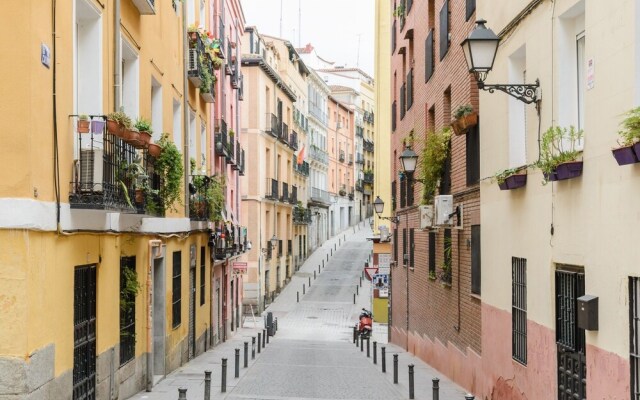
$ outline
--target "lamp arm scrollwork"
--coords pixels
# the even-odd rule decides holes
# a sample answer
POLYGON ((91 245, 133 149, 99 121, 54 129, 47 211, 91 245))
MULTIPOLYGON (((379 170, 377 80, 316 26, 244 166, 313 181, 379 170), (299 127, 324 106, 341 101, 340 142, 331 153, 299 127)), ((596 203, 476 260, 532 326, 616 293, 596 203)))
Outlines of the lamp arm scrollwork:
POLYGON ((539 89, 540 85, 537 79, 535 84, 493 84, 489 85, 478 79, 478 88, 493 93, 497 90, 504 92, 527 104, 537 103, 540 100, 539 95, 539 89))

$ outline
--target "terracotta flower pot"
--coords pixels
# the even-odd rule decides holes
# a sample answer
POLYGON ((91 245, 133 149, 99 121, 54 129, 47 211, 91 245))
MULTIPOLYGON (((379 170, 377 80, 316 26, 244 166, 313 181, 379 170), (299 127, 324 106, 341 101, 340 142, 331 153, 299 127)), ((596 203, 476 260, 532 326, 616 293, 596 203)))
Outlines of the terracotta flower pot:
POLYGON ((478 114, 474 112, 464 116, 456 120, 452 121, 451 126, 454 131, 455 135, 461 135, 466 133, 468 129, 478 124, 478 114))
POLYGON ((152 136, 150 132, 146 131, 140 131, 139 134, 139 139, 144 147, 148 146, 150 144, 152 136))
POLYGON ((77 123, 77 132, 80 133, 89 133, 90 129, 90 121, 88 120, 78 120, 77 123))
POLYGON ((144 201, 144 193, 142 189, 135 189, 135 200, 136 204, 142 204, 144 201))
POLYGON ((157 159, 160 155, 162 151, 162 147, 154 143, 150 143, 148 146, 148 154, 153 157, 157 159))
POLYGON ((141 139, 141 135, 139 131, 133 128, 129 129, 125 129, 125 136, 123 139, 128 143, 137 148, 141 148, 143 147, 143 143, 141 139))
POLYGON ((107 120, 107 128, 108 132, 112 134, 122 138, 123 136, 123 127, 121 124, 114 120, 107 120))

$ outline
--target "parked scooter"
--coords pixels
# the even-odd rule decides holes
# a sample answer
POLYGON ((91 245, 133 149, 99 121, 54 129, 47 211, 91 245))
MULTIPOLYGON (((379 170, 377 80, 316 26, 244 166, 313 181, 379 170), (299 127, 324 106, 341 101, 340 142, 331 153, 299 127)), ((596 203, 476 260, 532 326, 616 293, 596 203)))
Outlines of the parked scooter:
POLYGON ((359 321, 357 325, 358 334, 362 337, 366 338, 371 336, 373 320, 372 319, 372 312, 363 308, 362 307, 362 311, 359 317, 359 321))

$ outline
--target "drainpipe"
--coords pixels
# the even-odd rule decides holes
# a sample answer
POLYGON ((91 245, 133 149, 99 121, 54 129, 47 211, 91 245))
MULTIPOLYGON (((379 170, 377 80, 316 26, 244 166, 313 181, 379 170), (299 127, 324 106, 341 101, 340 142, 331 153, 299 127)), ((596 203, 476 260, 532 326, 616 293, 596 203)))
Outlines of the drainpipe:
POLYGON ((162 244, 162 240, 148 240, 148 264, 146 286, 147 284, 147 318, 146 341, 147 380, 146 385, 146 391, 151 393, 153 385, 153 349, 152 334, 153 312, 153 290, 152 281, 154 261, 155 257, 153 253, 155 247, 160 247, 162 244))
POLYGON ((183 24, 182 28, 183 42, 183 126, 184 130, 183 141, 183 148, 184 190, 184 204, 185 216, 189 218, 189 192, 188 188, 189 182, 190 157, 189 150, 189 124, 188 83, 188 55, 187 24, 187 6, 186 1, 182 1, 182 16, 183 24))
POLYGON ((121 21, 120 16, 121 4, 120 0, 115 0, 114 3, 114 111, 119 111, 122 103, 122 54, 121 31, 121 21))

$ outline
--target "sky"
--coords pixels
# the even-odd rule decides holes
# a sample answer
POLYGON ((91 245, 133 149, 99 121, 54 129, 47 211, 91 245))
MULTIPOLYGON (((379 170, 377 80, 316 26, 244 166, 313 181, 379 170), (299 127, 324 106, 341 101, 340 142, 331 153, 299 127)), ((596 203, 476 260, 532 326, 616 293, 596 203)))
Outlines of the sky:
POLYGON ((260 33, 280 37, 280 12, 282 3, 282 37, 290 41, 296 47, 303 47, 308 43, 312 44, 320 56, 339 65, 353 67, 357 66, 370 75, 374 76, 374 34, 375 0, 241 0, 247 26, 256 26, 260 33), (299 37, 299 8, 301 12, 301 34, 299 37))

